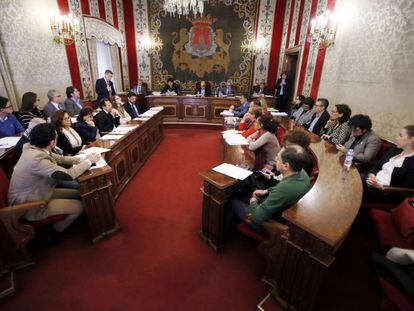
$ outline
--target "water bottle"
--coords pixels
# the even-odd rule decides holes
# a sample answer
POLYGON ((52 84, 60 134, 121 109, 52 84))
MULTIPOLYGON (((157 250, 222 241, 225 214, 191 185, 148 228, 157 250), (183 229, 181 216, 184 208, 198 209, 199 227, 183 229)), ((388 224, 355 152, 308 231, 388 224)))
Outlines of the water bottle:
POLYGON ((348 170, 349 170, 352 164, 354 152, 353 149, 349 149, 346 154, 344 162, 344 168, 348 170))
POLYGON ((230 123, 228 119, 229 118, 225 118, 225 124, 226 128, 229 128, 230 127, 230 123))
POLYGON ((233 122, 234 122, 233 126, 234 124, 234 129, 237 129, 238 122, 237 118, 234 118, 233 122))

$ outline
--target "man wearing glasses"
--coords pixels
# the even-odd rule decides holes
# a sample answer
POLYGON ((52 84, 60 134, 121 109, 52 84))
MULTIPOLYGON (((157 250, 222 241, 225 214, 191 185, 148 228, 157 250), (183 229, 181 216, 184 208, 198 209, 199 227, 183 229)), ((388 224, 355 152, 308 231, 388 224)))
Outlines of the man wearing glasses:
POLYGON ((65 110, 63 104, 63 100, 61 94, 56 90, 52 89, 47 92, 47 96, 49 100, 45 107, 44 108, 43 112, 44 116, 49 123, 51 118, 51 117, 55 111, 60 110, 65 110))
POLYGON ((0 138, 4 137, 13 136, 18 135, 16 134, 22 135, 24 131, 23 127, 12 113, 13 112, 11 104, 7 98, 0 96, 0 138))
POLYGON ((326 124, 330 117, 329 113, 327 111, 328 105, 329 107, 329 102, 327 99, 323 98, 319 98, 315 104, 314 107, 315 112, 310 122, 304 125, 309 131, 314 133, 318 135, 320 134, 321 130, 326 124))

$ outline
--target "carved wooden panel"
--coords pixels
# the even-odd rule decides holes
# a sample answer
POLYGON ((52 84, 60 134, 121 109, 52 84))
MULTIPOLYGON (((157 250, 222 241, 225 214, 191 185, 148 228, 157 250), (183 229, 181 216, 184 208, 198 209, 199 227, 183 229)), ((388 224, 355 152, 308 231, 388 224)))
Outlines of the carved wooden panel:
POLYGON ((207 105, 184 105, 184 118, 188 119, 195 118, 202 119, 206 119, 207 113, 207 105))
POLYGON ((127 182, 129 177, 128 162, 128 154, 126 150, 124 150, 126 151, 121 153, 111 162, 111 166, 113 169, 113 176, 114 186, 116 190, 116 195, 119 195, 120 192, 123 188, 127 182))

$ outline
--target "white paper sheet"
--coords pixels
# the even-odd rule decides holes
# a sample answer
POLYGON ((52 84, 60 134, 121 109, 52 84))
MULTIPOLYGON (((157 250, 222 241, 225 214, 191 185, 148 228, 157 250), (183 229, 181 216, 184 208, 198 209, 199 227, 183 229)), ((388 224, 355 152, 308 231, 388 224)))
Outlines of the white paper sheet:
POLYGON ((271 112, 271 115, 274 116, 288 116, 288 114, 284 112, 271 112))
POLYGON ((152 107, 148 110, 151 110, 160 111, 164 109, 164 107, 162 106, 156 106, 152 107))
POLYGON ((221 112, 220 115, 223 116, 234 116, 234 113, 231 112, 227 110, 225 110, 221 112))
POLYGON ((117 140, 123 137, 123 135, 107 134, 103 136, 99 139, 104 140, 117 140))
POLYGON ((236 134, 234 135, 229 135, 229 136, 225 138, 226 143, 230 145, 246 145, 250 144, 248 143, 246 138, 240 134, 236 134))
POLYGON ((98 153, 100 154, 110 151, 110 149, 98 147, 90 147, 92 148, 88 148, 80 151, 81 154, 85 154, 98 153))
MULTIPOLYGON (((91 171, 93 169, 101 168, 107 166, 107 163, 105 159, 101 156, 98 162, 97 162, 92 166, 90 167, 91 171)), ((77 154, 79 155, 75 155, 75 157, 80 157, 78 158, 86 159, 87 154, 77 154)))
POLYGON ((120 126, 116 128, 111 132, 109 133, 112 134, 125 134, 135 129, 137 127, 135 126, 128 126, 122 127, 124 126, 120 126))
POLYGON ((0 139, 0 148, 4 149, 14 147, 20 139, 21 138, 20 136, 16 137, 12 136, 14 137, 4 137, 0 139))
POLYGON ((267 110, 270 112, 278 112, 278 110, 274 108, 270 107, 269 106, 267 110))
POLYGON ((213 170, 217 172, 218 172, 236 179, 243 180, 250 176, 253 172, 250 171, 236 166, 231 164, 225 163, 213 168, 213 170))

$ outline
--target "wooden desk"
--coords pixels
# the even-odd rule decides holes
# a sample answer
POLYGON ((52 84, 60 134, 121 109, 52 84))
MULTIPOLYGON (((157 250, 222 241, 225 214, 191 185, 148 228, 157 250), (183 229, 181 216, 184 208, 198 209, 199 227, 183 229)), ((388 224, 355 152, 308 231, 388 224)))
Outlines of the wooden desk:
MULTIPOLYGON (((343 159, 332 144, 320 140, 316 135, 309 133, 312 141, 310 148, 317 160, 319 171, 318 178, 310 191, 296 204, 284 212, 282 216, 286 221, 289 231, 282 237, 284 242, 273 250, 278 258, 275 265, 267 268, 273 281, 277 284, 272 294, 283 305, 303 310, 312 309, 324 276, 334 260, 335 253, 346 237, 357 215, 362 199, 362 183, 358 172, 353 166, 348 173, 343 174, 343 159)), ((215 251, 220 251, 223 246, 224 209, 233 186, 237 186, 237 180, 215 172, 210 169, 200 174, 204 183, 203 187, 202 226, 200 236, 211 245, 215 251)), ((224 158, 234 159, 233 165, 243 163, 243 156, 246 164, 252 165, 251 155, 243 148, 236 149, 224 147, 224 158)), ((296 127, 288 118, 278 119, 287 130, 296 127)))
POLYGON ((214 124, 221 126, 223 122, 223 117, 219 115, 223 110, 228 110, 230 106, 240 104, 239 100, 235 98, 205 97, 180 96, 159 96, 151 95, 147 97, 149 107, 160 106, 164 106, 164 123, 191 123, 214 124))
POLYGON ((140 125, 132 131, 126 134, 120 140, 98 140, 88 146, 96 146, 110 149, 111 151, 104 153, 104 157, 109 166, 102 168, 88 171, 79 177, 80 193, 88 219, 92 242, 96 242, 114 233, 119 229, 114 210, 115 200, 158 145, 163 138, 162 113, 159 112, 151 118, 140 121, 131 121, 140 125))

